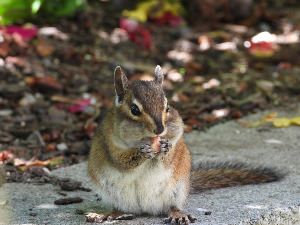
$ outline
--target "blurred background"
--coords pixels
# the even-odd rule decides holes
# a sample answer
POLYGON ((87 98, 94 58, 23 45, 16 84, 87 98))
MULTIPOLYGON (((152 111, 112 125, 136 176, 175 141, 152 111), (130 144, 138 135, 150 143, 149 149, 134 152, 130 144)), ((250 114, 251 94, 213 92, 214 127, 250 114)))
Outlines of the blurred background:
POLYGON ((22 181, 35 175, 25 173, 36 166, 40 166, 51 169, 76 163, 86 159, 89 151, 90 139, 107 108, 112 105, 114 96, 113 81, 113 69, 118 65, 122 66, 130 79, 152 79, 154 69, 157 64, 161 65, 166 76, 164 86, 171 105, 177 108, 184 119, 186 132, 190 132, 194 129, 204 130, 211 126, 225 121, 239 119, 250 113, 277 107, 292 107, 300 100, 300 53, 299 40, 300 18, 300 2, 295 0, 152 0, 145 1, 120 0, 0 0, 0 164, 5 164, 9 182, 22 181))

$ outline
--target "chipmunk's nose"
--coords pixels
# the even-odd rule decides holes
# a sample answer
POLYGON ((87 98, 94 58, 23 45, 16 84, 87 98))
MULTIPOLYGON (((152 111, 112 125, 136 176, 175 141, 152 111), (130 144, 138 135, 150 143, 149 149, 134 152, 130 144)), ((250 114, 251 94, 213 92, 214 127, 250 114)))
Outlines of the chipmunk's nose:
POLYGON ((157 135, 159 135, 164 132, 164 126, 162 124, 158 124, 156 127, 156 129, 154 129, 154 133, 157 135))

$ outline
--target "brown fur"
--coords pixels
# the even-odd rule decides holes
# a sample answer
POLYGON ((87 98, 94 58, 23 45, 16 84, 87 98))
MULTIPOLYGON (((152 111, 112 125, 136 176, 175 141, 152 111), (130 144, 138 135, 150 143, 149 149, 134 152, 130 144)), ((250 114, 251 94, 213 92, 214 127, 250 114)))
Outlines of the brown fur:
MULTIPOLYGON (((160 73, 154 81, 135 81, 129 84, 124 74, 118 66, 115 72, 115 84, 118 103, 108 111, 101 125, 98 129, 93 139, 88 165, 88 171, 94 182, 99 183, 103 169, 115 168, 120 171, 128 174, 135 168, 140 167, 146 160, 151 160, 147 168, 151 169, 158 165, 159 159, 164 163, 161 165, 167 169, 171 168, 172 175, 168 184, 176 187, 183 183, 185 187, 180 191, 186 195, 190 182, 193 191, 200 191, 213 188, 227 187, 237 185, 250 184, 273 181, 279 178, 277 174, 267 169, 255 169, 239 164, 200 164, 191 174, 191 156, 182 136, 183 128, 183 123, 181 118, 177 111, 170 106, 170 111, 166 113, 167 103, 161 84, 163 79, 160 69, 156 70, 160 73), (162 133, 160 138, 172 141, 173 145, 166 154, 160 153, 152 159, 147 159, 144 152, 140 151, 140 146, 145 141, 149 141, 151 137, 157 136, 154 132, 159 126, 163 126, 166 132, 162 133), (132 115, 130 108, 134 101, 138 104, 141 112, 139 116, 132 115)), ((171 217, 178 214, 182 215, 177 211, 171 210, 171 217)))
POLYGON ((141 102, 144 107, 145 112, 153 119, 156 126, 165 125, 164 123, 163 116, 165 116, 165 103, 164 105, 165 99, 164 94, 161 86, 156 84, 154 81, 134 81, 131 85, 131 89, 132 89, 135 97, 141 102))
POLYGON ((112 141, 111 135, 113 134, 113 128, 116 124, 119 119, 122 119, 123 116, 117 115, 115 108, 108 111, 102 125, 97 131, 93 140, 91 152, 89 158, 89 165, 88 170, 91 177, 95 180, 95 173, 97 169, 99 169, 107 164, 112 164, 121 170, 124 169, 128 170, 136 167, 146 160, 136 149, 129 149, 125 151, 120 151, 115 145, 112 141))
POLYGON ((172 150, 164 160, 165 166, 168 167, 173 167, 173 176, 176 182, 183 179, 189 182, 191 167, 191 158, 190 153, 184 142, 183 138, 181 138, 178 142, 173 151, 172 150))
POLYGON ((283 174, 269 168, 257 167, 258 168, 241 163, 232 163, 228 162, 222 163, 210 162, 201 164, 192 172, 191 179, 192 192, 197 192, 206 190, 210 189, 230 187, 243 185, 264 183, 271 182, 279 180, 283 178, 283 174))

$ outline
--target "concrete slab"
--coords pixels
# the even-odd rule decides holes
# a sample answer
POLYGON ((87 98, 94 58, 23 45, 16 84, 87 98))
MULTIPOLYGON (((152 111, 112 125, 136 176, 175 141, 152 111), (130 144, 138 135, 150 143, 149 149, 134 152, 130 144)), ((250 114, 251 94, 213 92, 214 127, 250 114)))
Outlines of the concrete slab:
MULTIPOLYGON (((249 225, 300 224, 300 127, 292 127, 281 129, 271 128, 265 129, 245 128, 236 122, 230 122, 213 127, 206 132, 193 132, 186 135, 186 140, 193 154, 193 162, 197 164, 201 161, 235 161, 244 162, 255 165, 271 166, 288 174, 282 181, 268 184, 243 186, 209 191, 199 194, 190 196, 186 207, 187 211, 197 216, 198 220, 196 224, 210 225, 241 224, 249 225), (212 215, 204 215, 204 211, 210 211, 212 215)), ((0 224, 85 224, 84 216, 75 213, 75 209, 97 209, 102 204, 97 199, 95 192, 87 192, 79 191, 66 193, 68 197, 79 196, 84 199, 83 203, 64 206, 57 206, 53 205, 54 200, 62 197, 58 192, 57 187, 50 185, 12 184, 4 184, 0 189, 0 224)), ((69 177, 84 182, 84 186, 94 188, 86 173, 86 163, 82 163, 73 166, 56 170, 53 174, 63 177, 69 177)), ((115 224, 162 224, 162 218, 143 217, 127 222, 118 222, 115 224)), ((246 118, 252 121, 263 113, 246 118)))

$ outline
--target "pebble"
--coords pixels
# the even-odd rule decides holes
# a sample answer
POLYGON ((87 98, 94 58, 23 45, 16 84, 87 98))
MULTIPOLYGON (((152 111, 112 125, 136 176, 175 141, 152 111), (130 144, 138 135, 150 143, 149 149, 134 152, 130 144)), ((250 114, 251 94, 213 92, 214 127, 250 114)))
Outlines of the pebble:
POLYGON ((22 106, 26 106, 31 105, 35 103, 36 103, 36 99, 33 95, 29 93, 25 93, 24 97, 19 101, 19 104, 22 106))
POLYGON ((64 205, 73 204, 80 203, 84 200, 82 198, 78 197, 74 197, 70 198, 65 198, 59 199, 54 201, 54 204, 59 205, 64 205))
POLYGON ((8 109, 2 109, 4 110, 0 110, 0 117, 4 117, 11 116, 13 112, 12 110, 8 109))
POLYGON ((30 212, 29 215, 34 217, 37 216, 37 213, 33 212, 30 212))
POLYGON ((67 147, 66 143, 59 143, 61 144, 57 144, 57 146, 56 146, 59 151, 66 151, 68 149, 68 145, 67 147))

